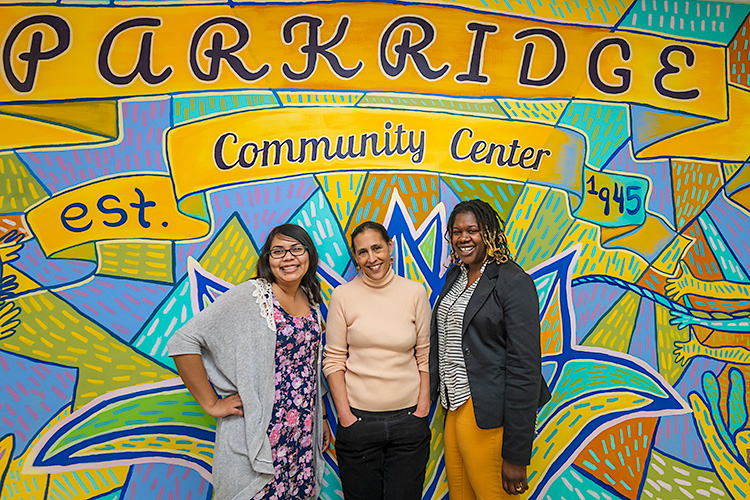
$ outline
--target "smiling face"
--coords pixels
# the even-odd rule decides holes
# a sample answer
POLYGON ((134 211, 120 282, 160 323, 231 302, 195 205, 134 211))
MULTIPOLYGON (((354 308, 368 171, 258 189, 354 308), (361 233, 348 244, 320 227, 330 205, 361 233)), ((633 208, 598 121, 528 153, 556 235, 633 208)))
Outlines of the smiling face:
MULTIPOLYGON (((309 267, 309 254, 306 250, 298 256, 293 255, 288 250, 282 258, 275 258, 269 255, 269 266, 274 277, 277 283, 282 284, 299 284, 307 272, 309 267)), ((270 252, 279 249, 287 250, 296 249, 295 253, 299 253, 299 248, 305 248, 299 241, 281 234, 278 234, 273 237, 270 247, 270 252)))
POLYGON ((356 262, 364 274, 369 278, 373 280, 379 280, 385 277, 391 267, 391 263, 390 259, 393 251, 393 245, 391 241, 386 241, 380 233, 371 229, 366 229, 355 237, 353 243, 356 262))
POLYGON ((481 266, 485 259, 487 254, 487 250, 481 236, 481 229, 473 212, 463 212, 456 215, 454 223, 451 231, 451 244, 456 256, 471 270, 481 266))

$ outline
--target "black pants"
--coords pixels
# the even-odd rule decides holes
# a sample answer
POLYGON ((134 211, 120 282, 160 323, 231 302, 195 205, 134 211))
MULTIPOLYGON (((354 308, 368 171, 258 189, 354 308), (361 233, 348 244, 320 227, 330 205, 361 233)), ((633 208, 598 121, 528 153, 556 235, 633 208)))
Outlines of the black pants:
POLYGON ((338 424, 335 445, 344 496, 345 500, 421 500, 431 434, 427 417, 421 418, 412 415, 416 407, 385 412, 370 412, 352 409, 358 420, 347 428, 338 424))

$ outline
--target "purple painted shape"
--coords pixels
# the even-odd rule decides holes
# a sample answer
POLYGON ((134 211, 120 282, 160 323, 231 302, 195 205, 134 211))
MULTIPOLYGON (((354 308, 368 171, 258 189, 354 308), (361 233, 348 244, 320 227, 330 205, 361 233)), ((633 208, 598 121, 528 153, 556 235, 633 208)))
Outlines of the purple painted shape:
POLYGON ((745 275, 750 275, 750 216, 744 211, 731 202, 726 199, 723 190, 720 195, 715 197, 706 210, 715 223, 718 230, 725 241, 732 251, 736 259, 737 264, 743 268, 745 275))
POLYGON ((82 280, 93 273, 96 269, 96 263, 79 260, 47 259, 41 249, 36 239, 24 241, 24 245, 18 252, 19 258, 10 265, 19 270, 41 285, 41 288, 52 288, 82 280))
POLYGON ((653 186, 648 205, 649 210, 663 215, 674 225, 675 214, 674 205, 670 161, 636 161, 632 155, 631 144, 628 140, 604 168, 604 170, 621 173, 632 173, 641 174, 649 177, 653 186))
POLYGON ((589 283, 571 287, 574 314, 576 318, 576 333, 578 345, 588 335, 590 331, 597 323, 610 309, 625 292, 625 291, 617 287, 601 283, 589 283))
POLYGON ((653 368, 658 371, 656 332, 656 324, 655 319, 654 304, 651 300, 641 299, 640 309, 637 317, 629 351, 630 354, 646 362, 653 368))
POLYGON ((212 485, 195 471, 183 466, 159 463, 151 463, 149 464, 140 464, 132 466, 126 485, 122 487, 120 500, 205 500, 210 499, 213 493, 212 485))
POLYGON ((440 201, 445 205, 446 211, 446 215, 449 215, 453 209, 461 200, 455 193, 451 187, 440 177, 439 181, 440 195, 440 201))
POLYGON ((145 283, 141 281, 101 276, 97 276, 77 288, 57 292, 58 296, 76 308, 94 321, 108 329, 112 334, 129 343, 142 327, 145 319, 149 317, 170 291, 171 287, 153 283, 145 283))
POLYGON ((273 227, 287 222, 319 186, 312 175, 285 180, 251 185, 243 185, 214 192, 210 195, 209 201, 214 220, 213 233, 209 238, 199 243, 183 244, 175 244, 176 276, 182 276, 187 270, 186 257, 191 256, 197 260, 233 214, 237 213, 247 228, 258 250, 262 246, 268 233, 273 227))
MULTIPOLYGON (((690 465, 710 470, 713 466, 706 454, 692 414, 684 414, 675 416, 661 417, 654 438, 654 447, 661 452, 690 465)), ((703 373, 710 372, 717 374, 721 373, 725 363, 702 357, 698 357, 691 360, 674 389, 686 400, 691 392, 695 392, 705 398, 701 384, 703 373)))
POLYGON ((72 402, 77 374, 77 369, 38 362, 0 350, 0 415, 0 435, 15 433, 16 443, 13 456, 16 458, 24 453, 29 443, 44 427, 56 415, 72 402))
POLYGON ((42 184, 53 194, 71 187, 108 175, 131 172, 166 172, 167 168, 163 161, 163 132, 171 126, 169 98, 150 101, 122 102, 122 117, 120 139, 105 146, 97 146, 87 149, 81 148, 53 151, 18 153, 22 161, 28 166, 42 184))

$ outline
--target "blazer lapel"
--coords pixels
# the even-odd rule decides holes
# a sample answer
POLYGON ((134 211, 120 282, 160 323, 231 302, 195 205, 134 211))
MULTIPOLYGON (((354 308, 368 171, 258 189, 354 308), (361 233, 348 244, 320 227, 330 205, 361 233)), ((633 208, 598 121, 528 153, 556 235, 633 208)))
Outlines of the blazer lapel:
POLYGON ((484 272, 480 278, 476 288, 470 299, 464 314, 462 334, 465 334, 469 324, 476 314, 484 304, 495 286, 495 279, 498 273, 497 263, 493 262, 489 262, 485 268, 484 272))

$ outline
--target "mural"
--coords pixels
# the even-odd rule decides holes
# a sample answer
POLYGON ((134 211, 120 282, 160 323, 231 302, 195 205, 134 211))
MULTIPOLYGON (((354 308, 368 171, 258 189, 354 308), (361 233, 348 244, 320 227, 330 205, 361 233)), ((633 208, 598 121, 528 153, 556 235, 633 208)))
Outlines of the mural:
MULTIPOLYGON (((447 215, 460 200, 478 197, 494 205, 503 218, 514 258, 534 277, 540 300, 544 373, 554 397, 539 414, 528 499, 748 499, 750 495, 750 245, 750 4, 709 1, 553 0, 283 3, 143 1, 13 2, 0 2, 3 83, 0 95, 0 499, 205 500, 212 498, 211 469, 215 424, 186 392, 164 347, 175 330, 229 288, 251 277, 263 240, 272 226, 292 221, 312 233, 323 261, 319 269, 325 296, 355 273, 346 237, 360 221, 383 222, 395 238, 397 273, 423 283, 434 302, 442 284, 448 250, 444 235, 447 215)), ((442 462, 442 409, 432 408, 433 443, 424 493, 425 500, 448 498, 442 462)), ((334 448, 328 455, 323 499, 341 498, 334 448)))

